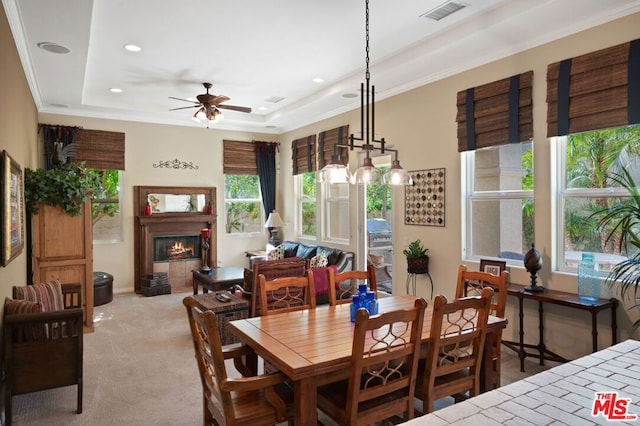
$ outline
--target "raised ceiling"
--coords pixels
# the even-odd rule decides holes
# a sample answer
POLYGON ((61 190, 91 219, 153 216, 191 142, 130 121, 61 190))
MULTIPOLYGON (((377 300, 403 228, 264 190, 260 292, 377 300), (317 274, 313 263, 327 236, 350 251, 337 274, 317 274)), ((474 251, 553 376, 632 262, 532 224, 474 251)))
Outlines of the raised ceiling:
MULTIPOLYGON (((204 92, 202 82, 212 82, 211 93, 230 97, 228 104, 252 107, 251 114, 223 110, 226 119, 209 127, 270 133, 279 133, 359 107, 359 83, 364 80, 365 42, 364 0, 192 0, 188 2, 163 0, 2 0, 36 105, 40 112, 188 126, 207 126, 190 120, 194 110, 168 111, 188 104, 168 97, 192 98, 204 92), (71 50, 66 54, 55 54, 37 47, 42 42, 56 43, 71 50), (136 54, 123 49, 127 43, 142 47, 136 54), (111 93, 110 88, 122 89, 121 93, 111 93), (317 77, 324 79, 320 84, 311 81, 317 77)), ((612 20, 640 11, 640 0, 455 0, 467 7, 437 22, 422 15, 446 3, 441 0, 370 0, 370 69, 378 100, 612 20)))

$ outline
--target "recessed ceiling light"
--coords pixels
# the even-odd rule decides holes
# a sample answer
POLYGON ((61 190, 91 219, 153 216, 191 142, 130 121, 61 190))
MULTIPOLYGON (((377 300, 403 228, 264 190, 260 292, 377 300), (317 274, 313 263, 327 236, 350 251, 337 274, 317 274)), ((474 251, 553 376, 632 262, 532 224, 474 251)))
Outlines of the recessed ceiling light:
POLYGON ((258 109, 262 111, 264 111, 268 110, 268 108, 264 106, 260 106, 258 109))
POLYGON ((126 44, 128 45, 124 45, 124 47, 127 51, 134 52, 139 52, 141 51, 141 47, 138 46, 133 44, 126 44))
POLYGON ((324 81, 324 79, 319 77, 315 77, 312 81, 315 83, 323 83, 324 81))
POLYGON ((358 96, 358 94, 354 93, 346 93, 342 95, 342 97, 347 98, 354 98, 358 96))
POLYGON ((57 54, 67 54, 71 52, 71 49, 68 48, 59 44, 52 42, 41 42, 37 44, 38 47, 49 52, 57 54))
POLYGON ((119 88, 115 88, 115 87, 113 88, 109 88, 110 92, 115 93, 122 93, 123 91, 123 89, 119 88))

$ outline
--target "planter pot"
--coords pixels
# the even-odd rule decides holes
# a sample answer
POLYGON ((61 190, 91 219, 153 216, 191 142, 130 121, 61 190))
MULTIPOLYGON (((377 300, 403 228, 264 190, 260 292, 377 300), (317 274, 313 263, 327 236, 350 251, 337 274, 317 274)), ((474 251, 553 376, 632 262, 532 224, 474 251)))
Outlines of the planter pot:
POLYGON ((424 256, 416 258, 407 258, 407 272, 415 274, 425 274, 429 273, 429 256, 424 256))

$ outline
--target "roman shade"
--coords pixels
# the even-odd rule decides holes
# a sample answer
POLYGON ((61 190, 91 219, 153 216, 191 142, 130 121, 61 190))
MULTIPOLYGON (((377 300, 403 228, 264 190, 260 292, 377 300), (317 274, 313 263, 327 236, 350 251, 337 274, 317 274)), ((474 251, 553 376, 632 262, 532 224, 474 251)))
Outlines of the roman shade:
MULTIPOLYGON (((331 159, 332 155, 336 153, 336 144, 342 144, 347 145, 349 142, 348 138, 349 126, 345 125, 326 131, 320 132, 318 136, 318 152, 319 162, 318 169, 321 169, 327 165, 331 159)), ((339 147, 340 163, 344 165, 348 165, 349 155, 349 148, 343 147, 339 147)))
POLYGON ((313 172, 317 170, 316 159, 316 135, 311 135, 303 138, 297 139, 292 142, 292 174, 295 175, 302 174, 308 172, 313 172))
POLYGON ((254 144, 253 142, 246 142, 223 140, 223 174, 248 175, 258 175, 256 159, 254 144))
POLYGON ((640 123, 640 39, 550 64, 547 69, 547 136, 550 137, 640 123))
POLYGON ((457 120, 458 150, 460 152, 510 143, 517 143, 533 139, 533 121, 532 88, 533 70, 490 83, 465 90, 457 93, 457 120))
POLYGON ((84 129, 78 129, 76 137, 77 152, 73 162, 85 162, 85 166, 89 168, 108 170, 125 170, 125 134, 120 132, 84 129))

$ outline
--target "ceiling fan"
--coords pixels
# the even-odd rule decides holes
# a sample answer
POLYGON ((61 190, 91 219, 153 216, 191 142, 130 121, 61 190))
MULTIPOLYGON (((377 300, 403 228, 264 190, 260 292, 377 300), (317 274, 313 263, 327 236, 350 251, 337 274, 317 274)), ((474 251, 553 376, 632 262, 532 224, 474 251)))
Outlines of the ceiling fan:
POLYGON ((195 104, 190 106, 170 109, 170 111, 191 108, 198 108, 193 117, 194 120, 199 121, 206 119, 210 121, 219 121, 222 117, 221 109, 225 109, 242 112, 250 113, 252 108, 232 105, 223 105, 222 103, 231 99, 223 95, 213 95, 208 92, 212 85, 211 83, 206 82, 202 83, 206 90, 205 94, 197 95, 197 102, 191 100, 174 97, 170 97, 168 98, 192 103, 195 104))

